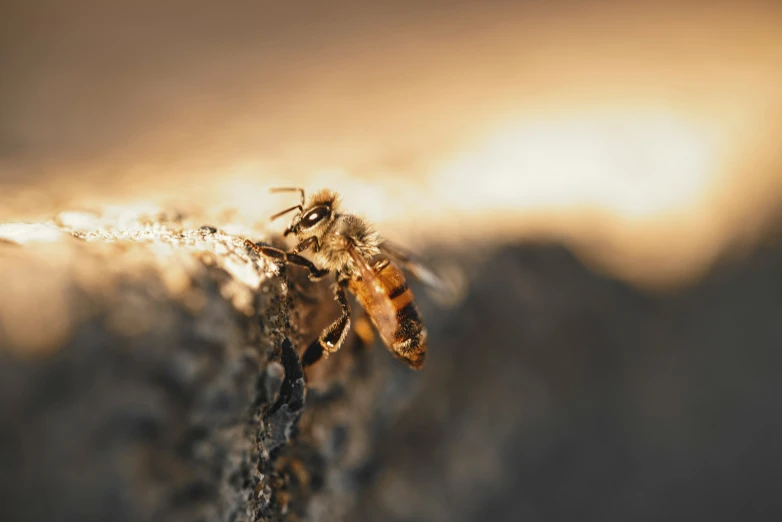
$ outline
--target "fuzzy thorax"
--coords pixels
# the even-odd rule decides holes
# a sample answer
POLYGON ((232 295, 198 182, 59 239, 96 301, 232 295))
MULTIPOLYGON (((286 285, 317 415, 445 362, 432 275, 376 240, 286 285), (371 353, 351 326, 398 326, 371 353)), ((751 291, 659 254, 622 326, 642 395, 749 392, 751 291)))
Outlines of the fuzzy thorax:
POLYGON ((378 235, 367 222, 356 216, 348 214, 337 214, 327 230, 320 237, 320 249, 315 255, 316 264, 348 276, 355 274, 357 270, 350 252, 352 248, 363 258, 369 260, 380 253, 379 246, 380 240, 378 235))

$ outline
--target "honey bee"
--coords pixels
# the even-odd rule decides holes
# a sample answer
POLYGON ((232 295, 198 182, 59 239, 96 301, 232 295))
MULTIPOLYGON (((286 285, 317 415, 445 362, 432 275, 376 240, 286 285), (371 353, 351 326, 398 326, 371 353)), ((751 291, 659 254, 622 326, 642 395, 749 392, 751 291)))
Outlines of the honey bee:
POLYGON ((440 282, 435 275, 402 249, 382 239, 367 221, 357 216, 339 211, 340 196, 329 189, 320 190, 306 199, 303 188, 286 188, 271 189, 275 192, 291 191, 300 193, 300 203, 273 215, 271 220, 296 211, 284 235, 293 235, 297 241, 296 247, 289 252, 247 241, 248 246, 263 255, 309 268, 311 278, 320 278, 332 272, 336 275, 335 296, 341 307, 341 316, 328 326, 303 355, 303 365, 310 365, 341 347, 351 324, 351 309, 345 290, 350 290, 367 314, 391 353, 416 371, 424 366, 427 349, 427 333, 399 264, 415 277, 432 286, 437 286, 440 282), (312 251, 315 264, 299 254, 307 250, 312 251))

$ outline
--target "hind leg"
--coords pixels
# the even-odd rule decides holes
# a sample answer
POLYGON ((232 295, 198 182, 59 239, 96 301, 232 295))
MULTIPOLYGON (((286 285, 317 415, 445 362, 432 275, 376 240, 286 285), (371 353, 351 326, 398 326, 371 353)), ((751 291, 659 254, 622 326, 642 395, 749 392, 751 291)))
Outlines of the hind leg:
POLYGON ((329 354, 337 351, 344 342, 346 335, 350 328, 350 322, 351 310, 345 290, 345 283, 338 283, 335 289, 335 296, 341 307, 341 313, 340 317, 327 327, 319 337, 307 349, 302 358, 302 362, 303 366, 311 366, 329 354))

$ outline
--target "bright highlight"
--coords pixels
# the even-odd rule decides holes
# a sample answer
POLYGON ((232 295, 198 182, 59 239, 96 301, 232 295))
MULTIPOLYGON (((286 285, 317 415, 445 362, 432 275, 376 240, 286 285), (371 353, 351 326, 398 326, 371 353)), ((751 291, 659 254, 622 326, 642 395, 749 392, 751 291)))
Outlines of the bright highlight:
POLYGON ((716 133, 669 113, 632 112, 624 114, 603 114, 520 122, 495 133, 472 150, 457 157, 432 179, 432 183, 449 189, 442 192, 452 205, 469 210, 492 208, 498 210, 551 210, 593 207, 614 212, 627 219, 645 219, 686 207, 702 196, 718 174, 720 162, 716 133))

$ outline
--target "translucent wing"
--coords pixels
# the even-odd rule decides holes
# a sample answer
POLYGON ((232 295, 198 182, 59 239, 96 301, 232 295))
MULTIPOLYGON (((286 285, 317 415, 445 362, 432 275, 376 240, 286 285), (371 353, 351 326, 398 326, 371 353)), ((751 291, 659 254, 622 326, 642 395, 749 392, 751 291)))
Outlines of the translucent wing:
POLYGON ((367 260, 352 248, 350 253, 362 281, 351 281, 351 288, 374 322, 382 337, 387 341, 392 339, 397 326, 396 312, 390 299, 386 294, 384 287, 367 260))
POLYGON ((444 292, 449 291, 449 286, 436 274, 425 265, 417 256, 403 248, 387 240, 383 240, 379 246, 381 253, 398 264, 405 270, 409 272, 412 276, 426 285, 439 292, 444 292))

